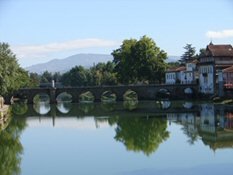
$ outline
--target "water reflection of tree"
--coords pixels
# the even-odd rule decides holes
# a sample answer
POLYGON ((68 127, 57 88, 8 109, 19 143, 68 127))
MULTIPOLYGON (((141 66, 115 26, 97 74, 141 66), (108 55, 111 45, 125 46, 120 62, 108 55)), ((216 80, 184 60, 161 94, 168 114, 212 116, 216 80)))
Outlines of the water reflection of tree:
POLYGON ((103 103, 102 101, 101 105, 101 109, 103 109, 103 110, 108 112, 113 111, 115 110, 116 106, 117 105, 113 102, 109 103, 103 103))
POLYGON ((199 132, 193 132, 189 130, 188 125, 184 125, 184 127, 182 129, 184 133, 188 138, 187 142, 191 145, 192 145, 197 141, 199 136, 198 133, 199 132))
POLYGON ((165 129, 167 129, 167 123, 166 119, 155 117, 157 118, 145 117, 111 117, 113 118, 109 118, 109 122, 111 125, 115 124, 117 125, 116 130, 115 129, 116 133, 115 139, 118 141, 122 142, 126 146, 127 150, 131 150, 137 152, 138 152, 142 151, 144 154, 149 155, 158 149, 159 145, 169 137, 169 132, 165 129))
POLYGON ((79 105, 79 109, 85 114, 87 114, 94 110, 95 107, 93 103, 80 103, 79 105))
POLYGON ((0 173, 1 175, 5 175, 20 174, 20 171, 21 155, 23 152, 23 147, 20 141, 20 137, 21 133, 24 129, 26 127, 26 123, 25 119, 15 120, 17 119, 12 119, 11 122, 8 127, 4 130, 0 132, 0 173))
POLYGON ((28 105, 26 103, 22 102, 18 102, 13 104, 12 105, 12 109, 13 113, 17 115, 21 115, 25 114, 28 110, 28 105))

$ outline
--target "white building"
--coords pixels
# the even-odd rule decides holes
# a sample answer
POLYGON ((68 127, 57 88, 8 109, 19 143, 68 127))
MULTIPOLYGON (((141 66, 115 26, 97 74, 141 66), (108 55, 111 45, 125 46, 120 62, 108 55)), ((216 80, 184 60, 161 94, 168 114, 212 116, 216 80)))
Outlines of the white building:
POLYGON ((196 79, 198 78, 197 73, 197 60, 193 60, 193 61, 186 63, 186 66, 180 66, 182 67, 168 69, 166 72, 165 79, 166 80, 165 83, 168 84, 174 84, 178 83, 183 84, 189 84, 196 83, 196 79))
POLYGON ((186 67, 183 66, 181 67, 168 69, 165 74, 165 83, 168 84, 173 84, 180 83, 181 81, 181 74, 184 73, 182 72, 186 70, 186 67))
POLYGON ((196 83, 196 79, 198 78, 197 75, 197 66, 196 66, 198 61, 197 60, 193 60, 193 61, 186 63, 186 67, 185 71, 182 71, 181 76, 181 84, 189 84, 196 83))
POLYGON ((199 92, 207 94, 214 94, 216 85, 217 84, 218 76, 217 72, 233 65, 233 49, 231 45, 215 45, 211 43, 206 47, 206 49, 204 53, 200 58, 199 65, 199 92))

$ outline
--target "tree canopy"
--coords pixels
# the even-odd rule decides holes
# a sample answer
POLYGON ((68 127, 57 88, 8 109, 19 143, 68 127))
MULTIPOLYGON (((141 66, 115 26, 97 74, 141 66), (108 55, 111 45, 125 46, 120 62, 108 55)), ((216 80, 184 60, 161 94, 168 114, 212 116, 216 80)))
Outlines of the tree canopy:
POLYGON ((185 51, 183 55, 181 57, 180 61, 183 65, 184 64, 188 61, 196 58, 196 51, 195 47, 192 47, 192 44, 186 44, 185 48, 184 46, 185 51))
POLYGON ((167 54, 157 46, 155 42, 150 38, 144 35, 140 40, 132 39, 124 40, 121 46, 117 49, 112 52, 114 59, 113 61, 116 65, 115 69, 119 82, 124 83, 134 83, 147 81, 152 82, 161 82, 164 76, 165 68, 166 70, 166 65, 165 61, 167 57, 167 54))
POLYGON ((11 50, 8 44, 6 43, 0 43, 0 91, 1 95, 5 95, 14 91, 22 87, 26 86, 30 84, 30 80, 28 74, 25 70, 20 67, 18 63, 15 55, 11 50))
POLYGON ((92 68, 87 69, 82 66, 76 66, 69 71, 63 74, 61 80, 62 83, 67 86, 87 86, 106 85, 112 85, 117 84, 117 81, 115 73, 113 72, 115 67, 114 63, 110 62, 104 63, 98 63, 98 64, 91 67, 92 68))

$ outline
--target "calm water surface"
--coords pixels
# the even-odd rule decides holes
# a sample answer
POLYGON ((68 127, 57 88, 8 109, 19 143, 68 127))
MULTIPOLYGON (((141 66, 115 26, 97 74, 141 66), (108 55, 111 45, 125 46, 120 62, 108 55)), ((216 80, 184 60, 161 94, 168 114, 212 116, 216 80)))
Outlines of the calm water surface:
POLYGON ((76 104, 64 103, 54 106, 44 103, 33 105, 15 104, 12 107, 12 117, 10 117, 1 125, 0 140, 0 175, 20 174, 25 175, 62 175, 66 174, 75 175, 89 175, 93 174, 104 175, 152 175, 156 174, 160 175, 175 174, 179 175, 222 174, 232 175, 233 159, 233 106, 214 105, 210 103, 176 102, 165 101, 161 102, 142 102, 134 109, 126 109, 124 104, 120 103, 112 104, 76 104))

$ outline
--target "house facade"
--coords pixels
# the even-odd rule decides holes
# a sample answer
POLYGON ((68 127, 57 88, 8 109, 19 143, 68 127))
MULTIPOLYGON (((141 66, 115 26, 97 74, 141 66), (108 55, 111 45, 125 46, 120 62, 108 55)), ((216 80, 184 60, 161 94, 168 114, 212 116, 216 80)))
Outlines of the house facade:
POLYGON ((223 74, 223 80, 226 88, 232 88, 233 86, 233 66, 230 67, 225 69, 224 68, 222 72, 223 74))
POLYGON ((211 42, 206 48, 199 58, 199 60, 194 60, 187 62, 185 66, 170 69, 166 71, 165 76, 165 84, 174 84, 178 83, 183 84, 189 84, 198 83, 199 88, 199 92, 205 94, 214 94, 221 85, 217 83, 223 78, 223 82, 225 87, 233 88, 233 47, 230 45, 215 45, 211 42))
POLYGON ((165 83, 168 84, 174 84, 178 83, 183 84, 189 84, 196 83, 197 75, 197 60, 194 60, 189 62, 184 66, 183 66, 175 68, 168 69, 165 74, 165 83))
POLYGON ((215 45, 211 43, 206 47, 206 49, 204 53, 200 58, 199 63, 199 92, 206 94, 214 94, 218 81, 218 71, 222 71, 227 68, 232 66, 233 64, 233 49, 231 45, 215 45))
POLYGON ((181 82, 181 78, 183 73, 186 69, 184 66, 180 66, 182 67, 168 69, 165 74, 165 83, 168 84, 174 84, 179 83, 181 82))
POLYGON ((194 60, 186 63, 186 67, 185 72, 184 70, 181 74, 181 84, 191 84, 196 83, 197 75, 196 77, 197 73, 197 65, 198 61, 196 60, 194 60))

